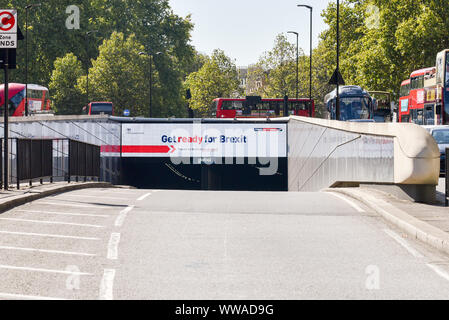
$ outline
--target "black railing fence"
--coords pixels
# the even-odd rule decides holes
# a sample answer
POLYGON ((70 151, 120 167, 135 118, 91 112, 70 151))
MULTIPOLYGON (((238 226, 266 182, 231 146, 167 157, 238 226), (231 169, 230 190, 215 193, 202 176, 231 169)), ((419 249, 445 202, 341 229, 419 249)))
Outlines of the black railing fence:
POLYGON ((444 173, 444 178, 446 194, 446 207, 448 206, 449 198, 449 159, 449 148, 446 148, 446 153, 444 161, 446 162, 444 173))
MULTIPOLYGON (((42 184, 45 179, 51 182, 55 180, 60 181, 71 181, 71 177, 76 177, 76 182, 81 176, 85 181, 89 178, 100 178, 100 147, 98 146, 68 139, 33 139, 9 138, 8 179, 8 186, 15 185, 19 189, 21 183, 26 182, 31 186, 34 181, 38 181, 42 184)), ((4 144, 4 139, 1 139, 0 148, 0 155, 4 144)), ((0 178, 0 185, 4 188, 3 174, 0 178)), ((3 173, 3 161, 0 161, 0 173, 3 173)))
POLYGON ((100 147, 95 145, 85 143, 73 140, 69 140, 69 159, 68 178, 68 182, 70 182, 72 176, 76 176, 76 181, 78 181, 79 177, 83 177, 85 182, 88 177, 100 177, 100 147))

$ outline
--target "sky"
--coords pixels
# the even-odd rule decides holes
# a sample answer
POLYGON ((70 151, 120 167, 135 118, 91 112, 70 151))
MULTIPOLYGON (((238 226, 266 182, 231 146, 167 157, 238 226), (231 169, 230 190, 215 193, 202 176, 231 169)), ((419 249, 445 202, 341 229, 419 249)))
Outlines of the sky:
POLYGON ((289 31, 295 31, 299 33, 299 45, 308 55, 309 49, 309 35, 310 13, 308 9, 297 7, 297 4, 305 4, 313 7, 313 33, 312 40, 314 48, 318 45, 318 34, 327 28, 321 16, 321 12, 334 0, 168 0, 175 14, 184 17, 191 14, 194 25, 191 44, 200 52, 210 55, 217 48, 224 50, 225 54, 232 58, 238 66, 247 66, 257 62, 263 53, 272 49, 277 34, 282 33, 286 34, 289 41, 296 46, 296 35, 285 33, 289 31))

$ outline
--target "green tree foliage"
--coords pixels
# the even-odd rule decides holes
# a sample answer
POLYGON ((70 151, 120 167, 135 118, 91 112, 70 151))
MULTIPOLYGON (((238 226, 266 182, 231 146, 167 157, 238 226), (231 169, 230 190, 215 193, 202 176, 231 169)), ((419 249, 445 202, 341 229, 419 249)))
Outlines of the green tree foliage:
POLYGON ((235 63, 221 50, 217 49, 198 71, 190 74, 186 80, 186 87, 191 89, 190 109, 197 110, 201 115, 210 116, 212 111, 210 108, 213 99, 220 97, 237 97, 243 94, 242 90, 239 86, 238 73, 235 63))
MULTIPOLYGON (((62 57, 71 52, 82 61, 84 70, 91 66, 91 60, 97 57, 100 44, 114 32, 122 32, 126 38, 135 33, 137 41, 144 46, 144 51, 152 53, 162 52, 158 59, 154 59, 155 67, 159 76, 160 90, 156 90, 153 98, 154 116, 183 115, 185 109, 180 107, 183 100, 182 87, 182 82, 190 70, 195 58, 193 47, 189 44, 190 38, 190 33, 193 28, 190 17, 182 18, 173 13, 167 0, 79 0, 75 2, 71 0, 45 0, 40 2, 42 6, 28 9, 29 82, 48 86, 56 58, 62 57), (66 29, 66 21, 69 16, 66 10, 69 5, 77 5, 80 10, 80 29, 66 29), (99 30, 87 37, 86 32, 91 30, 99 30)), ((18 44, 18 69, 11 74, 12 81, 25 82, 25 41, 18 44)), ((3 0, 3 7, 17 8, 21 29, 25 34, 25 6, 30 2, 26 0, 3 0)))
MULTIPOLYGON (((392 92, 397 99, 401 81, 408 78, 411 72, 418 69, 435 65, 436 54, 440 51, 449 47, 449 39, 446 34, 449 27, 449 7, 445 0, 348 0, 342 2, 340 8, 340 63, 341 71, 346 83, 360 85, 369 90, 383 90, 392 92)), ((316 62, 313 67, 322 66, 316 70, 316 76, 324 79, 329 78, 336 66, 336 3, 331 3, 322 15, 329 28, 320 35, 320 42, 315 51, 316 62)))
POLYGON ((52 93, 52 109, 58 114, 79 114, 81 111, 80 107, 84 97, 76 86, 78 78, 82 76, 84 72, 81 63, 73 53, 70 53, 61 58, 57 58, 54 64, 54 69, 52 73, 49 88, 52 93))
MULTIPOLYGON (((149 108, 149 67, 152 59, 148 56, 138 54, 144 50, 144 46, 140 44, 134 35, 131 35, 127 38, 121 33, 114 32, 108 40, 105 40, 99 48, 99 55, 97 59, 92 61, 92 66, 89 70, 89 97, 91 101, 110 101, 114 103, 115 113, 121 115, 124 109, 129 109, 132 116, 148 116, 149 108)), ((78 88, 85 96, 87 87, 86 76, 83 76, 78 79, 78 88)), ((153 92, 160 89, 159 77, 157 72, 153 72, 153 92)))
POLYGON ((272 50, 265 53, 254 66, 250 66, 248 74, 248 80, 249 86, 253 87, 256 91, 254 93, 267 98, 283 98, 285 94, 291 97, 295 97, 296 93, 296 46, 287 41, 286 35, 280 34, 276 38, 274 46, 272 50), (262 83, 262 85, 256 83, 262 83))

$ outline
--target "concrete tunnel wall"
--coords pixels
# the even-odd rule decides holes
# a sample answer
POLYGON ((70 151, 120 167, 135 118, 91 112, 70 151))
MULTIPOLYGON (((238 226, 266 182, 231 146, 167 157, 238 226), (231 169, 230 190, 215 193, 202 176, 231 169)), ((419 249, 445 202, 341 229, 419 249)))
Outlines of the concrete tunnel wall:
POLYGON ((432 201, 432 191, 438 183, 439 174, 440 156, 437 144, 426 130, 417 125, 408 123, 373 123, 347 122, 291 116, 289 120, 288 127, 288 191, 316 191, 333 186, 369 184, 378 185, 394 185, 401 188, 415 200, 420 201, 432 201))

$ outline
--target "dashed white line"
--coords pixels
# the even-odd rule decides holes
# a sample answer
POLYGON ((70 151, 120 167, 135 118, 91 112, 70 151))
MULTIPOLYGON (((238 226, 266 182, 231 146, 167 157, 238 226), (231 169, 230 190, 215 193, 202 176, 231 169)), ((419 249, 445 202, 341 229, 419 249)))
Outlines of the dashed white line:
POLYGON ((63 298, 47 297, 42 296, 24 295, 20 294, 2 293, 0 291, 0 298, 12 299, 29 300, 68 300, 63 298))
POLYGON ((55 234, 46 234, 36 233, 18 232, 6 231, 0 230, 0 234, 22 235, 27 236, 50 237, 53 238, 65 238, 70 239, 89 240, 97 241, 102 240, 99 238, 91 237, 71 236, 55 234))
POLYGON ((113 300, 113 285, 115 274, 115 269, 104 269, 104 273, 101 281, 99 297, 100 300, 113 300))
POLYGON ((112 233, 109 241, 108 246, 107 258, 113 260, 117 259, 118 257, 118 247, 120 240, 120 233, 112 233))
POLYGON ((78 216, 95 217, 101 217, 103 218, 110 217, 110 215, 94 214, 75 213, 61 212, 47 211, 29 210, 17 210, 15 211, 30 213, 41 213, 45 214, 62 215, 78 216))
POLYGON ((120 212, 118 216, 115 221, 115 226, 117 227, 121 227, 123 224, 128 212, 130 212, 134 207, 134 205, 130 206, 129 206, 120 212))
POLYGON ((148 194, 145 194, 141 196, 137 199, 137 201, 141 201, 145 199, 147 197, 151 195, 151 193, 146 193, 148 194))
POLYGON ((343 196, 340 195, 333 192, 327 192, 330 194, 344 201, 354 208, 356 210, 359 212, 364 212, 366 211, 352 201, 343 196))
POLYGON ((6 269, 24 271, 31 271, 35 272, 52 273, 65 274, 76 275, 89 275, 89 276, 93 275, 92 273, 76 272, 61 270, 44 269, 40 268, 25 267, 21 267, 5 265, 0 265, 0 269, 6 269))
POLYGON ((100 225, 84 224, 75 223, 61 222, 54 221, 38 220, 25 219, 15 218, 0 218, 0 220, 14 221, 21 222, 39 223, 46 224, 68 225, 75 226, 86 227, 99 228, 103 228, 105 227, 100 225))
POLYGON ((96 256, 96 254, 87 253, 75 252, 66 251, 52 250, 42 249, 28 248, 22 247, 4 246, 0 246, 0 250, 8 250, 27 251, 37 252, 48 253, 63 254, 67 255, 71 255, 90 256, 96 256))
POLYGON ((427 266, 440 276, 446 280, 449 281, 449 274, 445 271, 439 267, 433 264, 429 263, 428 262, 427 266))
POLYGON ((423 258, 423 255, 415 249, 412 247, 411 247, 409 243, 399 235, 393 231, 389 229, 384 229, 384 232, 392 238, 402 246, 411 254, 415 257, 418 258, 423 258))

